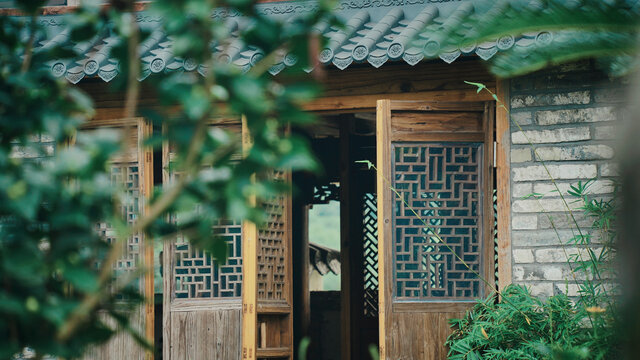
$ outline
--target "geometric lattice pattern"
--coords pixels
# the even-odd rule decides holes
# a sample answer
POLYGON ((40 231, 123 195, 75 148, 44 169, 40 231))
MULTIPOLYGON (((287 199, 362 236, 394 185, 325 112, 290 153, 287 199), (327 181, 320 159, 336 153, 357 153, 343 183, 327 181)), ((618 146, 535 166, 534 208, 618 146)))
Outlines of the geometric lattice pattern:
POLYGON ((327 204, 331 201, 339 201, 339 197, 340 189, 338 184, 332 183, 321 185, 316 185, 313 191, 314 191, 312 200, 312 204, 327 204))
POLYGON ((174 283, 174 293, 176 298, 186 299, 205 298, 240 298, 242 289, 242 226, 240 221, 219 221, 217 225, 213 227, 214 234, 225 241, 229 250, 227 262, 221 265, 216 262, 211 255, 204 251, 194 247, 181 235, 176 242, 174 250, 174 265, 173 269, 174 283))
MULTIPOLYGON (((142 204, 144 200, 141 198, 140 185, 139 168, 137 163, 112 163, 111 170, 111 183, 121 186, 125 189, 125 198, 122 199, 121 210, 122 215, 129 225, 133 225, 140 213, 142 204)), ((141 256, 142 248, 142 240, 143 236, 140 234, 136 234, 129 237, 126 242, 121 243, 123 247, 121 256, 114 265, 115 276, 126 273, 135 271, 138 267, 141 256)), ((115 243, 117 238, 115 229, 109 224, 102 222, 96 225, 97 232, 102 237, 111 245, 115 243)))
POLYGON ((377 212, 377 206, 376 195, 372 193, 366 193, 363 197, 363 258, 364 302, 364 317, 378 317, 378 235, 377 212))
POLYGON ((404 143, 392 145, 392 172, 393 186, 400 193, 402 200, 394 195, 394 226, 393 243, 395 295, 397 299, 414 300, 473 300, 481 296, 481 281, 467 266, 481 274, 481 246, 480 221, 481 144, 455 143, 440 144, 424 143, 404 143), (412 212, 411 208, 418 214, 419 218, 412 212))
MULTIPOLYGON (((262 204, 267 216, 267 220, 265 224, 258 229, 257 278, 257 283, 258 299, 263 300, 288 300, 286 294, 287 251, 286 236, 286 215, 285 211, 286 197, 284 194, 280 194, 262 204)), ((275 181, 284 181, 284 172, 274 172, 275 181)))

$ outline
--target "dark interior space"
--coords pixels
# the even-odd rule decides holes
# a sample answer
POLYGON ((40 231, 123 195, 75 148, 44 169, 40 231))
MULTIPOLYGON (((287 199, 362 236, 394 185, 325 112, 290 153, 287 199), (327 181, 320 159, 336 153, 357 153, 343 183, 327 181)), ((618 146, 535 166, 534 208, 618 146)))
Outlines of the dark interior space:
POLYGON ((309 133, 308 137, 315 153, 322 165, 323 171, 318 174, 298 173, 293 176, 295 188, 293 203, 293 225, 294 341, 297 345, 305 337, 310 338, 309 359, 319 360, 330 359, 369 359, 369 345, 378 346, 378 334, 377 224, 375 193, 375 172, 360 160, 368 160, 375 163, 375 115, 370 113, 325 116, 309 133), (340 290, 314 291, 310 290, 310 275, 319 261, 310 250, 309 221, 310 210, 335 200, 339 201, 339 220, 334 225, 340 228, 340 290))

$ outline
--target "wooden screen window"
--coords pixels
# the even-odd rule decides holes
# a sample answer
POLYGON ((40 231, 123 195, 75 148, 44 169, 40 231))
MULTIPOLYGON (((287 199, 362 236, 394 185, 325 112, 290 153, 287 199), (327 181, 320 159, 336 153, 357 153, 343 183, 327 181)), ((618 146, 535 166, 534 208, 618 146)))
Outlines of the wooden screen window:
POLYGON ((242 289, 242 224, 238 221, 226 221, 220 220, 217 225, 213 228, 212 232, 223 239, 227 244, 229 251, 227 263, 218 265, 211 255, 204 251, 192 247, 184 237, 178 236, 174 251, 174 264, 173 269, 175 297, 181 299, 210 298, 240 298, 242 289))
MULTIPOLYGON (((288 300, 287 293, 287 257, 288 251, 285 236, 287 236, 286 230, 285 195, 279 195, 268 201, 263 202, 262 206, 268 217, 266 224, 258 229, 258 245, 257 264, 258 268, 257 279, 258 300, 288 300)), ((275 181, 284 181, 285 177, 284 172, 274 172, 275 181)))
POLYGON ((394 232, 393 236, 395 297, 400 300, 436 300, 451 299, 472 301, 482 296, 482 281, 475 275, 481 270, 482 248, 479 207, 481 203, 480 184, 481 175, 482 143, 457 144, 393 143, 392 148, 392 172, 393 186, 402 198, 395 197, 393 209, 394 232))
MULTIPOLYGON (((121 205, 121 213, 129 225, 133 225, 137 219, 141 211, 141 206, 144 201, 140 192, 140 175, 138 163, 137 162, 112 162, 110 174, 111 183, 123 187, 126 191, 126 195, 121 205)), ((142 254, 142 234, 134 234, 127 239, 127 241, 122 243, 123 248, 122 255, 114 265, 114 275, 119 276, 122 274, 135 271, 138 267, 142 254)), ((109 223, 101 222, 96 225, 98 233, 102 237, 110 244, 116 243, 117 237, 116 231, 109 223)))

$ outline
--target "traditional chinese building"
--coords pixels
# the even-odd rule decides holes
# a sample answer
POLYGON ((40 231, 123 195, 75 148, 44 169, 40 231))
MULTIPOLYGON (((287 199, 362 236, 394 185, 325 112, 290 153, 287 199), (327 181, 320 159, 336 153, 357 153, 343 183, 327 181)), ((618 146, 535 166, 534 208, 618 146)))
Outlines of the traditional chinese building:
MULTIPOLYGON (((577 288, 565 285, 569 273, 554 231, 570 236, 569 224, 557 224, 555 231, 544 213, 563 213, 564 207, 530 145, 530 139, 562 189, 580 180, 596 179, 594 192, 603 197, 612 192, 614 123, 624 114, 622 85, 596 70, 592 62, 573 63, 509 80, 498 79, 486 70, 486 62, 499 52, 520 48, 523 52, 564 40, 562 33, 538 32, 442 51, 431 30, 458 26, 467 15, 490 11, 485 2, 445 0, 339 0, 335 11, 346 27, 316 29, 330 40, 318 56, 326 72, 323 96, 305 107, 322 119, 306 133, 326 171, 323 176, 282 173, 301 189, 299 197, 285 196, 267 205, 272 218, 264 229, 233 222, 221 222, 216 230, 226 238, 232 250, 228 262, 217 267, 211 258, 178 238, 152 253, 141 236, 130 239, 128 256, 119 263, 122 268, 162 264, 162 271, 142 279, 147 296, 157 302, 138 313, 135 323, 160 346, 163 360, 236 359, 293 359, 295 343, 311 334, 311 359, 367 359, 369 344, 378 345, 383 359, 445 359, 444 343, 449 331, 448 318, 461 316, 476 300, 492 292, 473 272, 481 274, 500 289, 513 282, 529 286, 532 294, 546 296, 563 291, 575 296, 577 288), (309 207, 330 200, 339 201, 340 253, 309 244, 309 207), (340 290, 329 293, 309 291, 309 267, 341 273, 340 290), (440 235, 425 238, 412 208, 440 235), (490 94, 464 82, 484 83, 511 112, 511 119, 490 94), (370 160, 380 169, 377 174, 358 160, 370 160), (547 193, 543 199, 522 199, 529 193, 547 193), (459 257, 471 265, 473 271, 460 264, 459 257), (397 189, 403 199, 396 196, 387 182, 397 189), (458 257, 442 244, 441 237, 458 257)), ((94 99, 97 113, 85 129, 133 126, 138 140, 154 131, 145 119, 121 120, 124 95, 108 92, 108 84, 119 76, 119 63, 109 54, 115 41, 107 30, 102 37, 75 45, 83 57, 50 63, 51 72, 83 89, 94 99)), ((156 99, 144 81, 160 72, 206 73, 207 68, 193 60, 176 58, 159 19, 146 13, 142 4, 137 17, 140 27, 152 33, 138 48, 143 62, 141 105, 153 105, 156 99)), ((172 183, 170 144, 160 155, 140 150, 113 160, 114 172, 130 185, 131 195, 143 198, 152 186, 172 183)), ((88 356, 93 359, 143 359, 145 353, 127 336, 121 335, 88 356)), ((264 55, 260 49, 240 42, 214 50, 220 59, 249 70, 264 55)), ((50 32, 39 46, 72 41, 62 26, 68 7, 48 7, 40 19, 50 32)), ((278 1, 258 4, 258 12, 283 20, 314 9, 315 1, 278 1)), ((231 31, 245 25, 238 14, 220 10, 211 15, 225 19, 231 31)), ((268 71, 275 77, 297 60, 284 54, 268 71)), ((242 132, 239 122, 223 125, 242 132)))

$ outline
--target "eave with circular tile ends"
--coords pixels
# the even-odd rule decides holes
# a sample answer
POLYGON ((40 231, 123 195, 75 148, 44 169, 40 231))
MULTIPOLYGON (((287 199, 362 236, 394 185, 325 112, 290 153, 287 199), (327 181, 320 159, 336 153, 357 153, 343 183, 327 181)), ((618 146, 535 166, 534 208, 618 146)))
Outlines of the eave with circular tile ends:
MULTIPOLYGON (((438 58, 450 64, 464 56, 476 56, 483 60, 490 60, 500 52, 515 51, 524 54, 536 48, 545 47, 557 41, 565 41, 568 34, 543 31, 504 36, 479 43, 463 42, 458 46, 445 43, 444 34, 457 29, 471 32, 467 19, 478 20, 498 17, 507 10, 516 10, 523 7, 541 7, 540 1, 522 0, 503 0, 490 3, 471 0, 337 0, 335 15, 345 24, 339 28, 322 21, 312 29, 313 33, 326 38, 325 47, 320 50, 318 59, 321 64, 343 70, 355 63, 367 63, 376 68, 392 61, 403 61, 412 66, 424 60, 438 58)), ((117 39, 107 28, 103 33, 88 41, 72 44, 68 30, 64 30, 64 15, 49 15, 40 19, 47 29, 47 39, 39 42, 36 51, 46 51, 57 46, 71 45, 78 55, 74 58, 49 61, 47 66, 54 77, 63 77, 74 84, 89 77, 110 81, 120 74, 120 65, 111 53, 117 39)), ((177 71, 205 75, 210 68, 192 59, 177 58, 173 51, 173 40, 162 28, 162 19, 142 12, 135 15, 140 28, 149 35, 138 47, 142 68, 139 80, 145 80, 149 75, 177 71)), ((239 32, 251 25, 241 14, 223 9, 216 9, 211 17, 222 20, 230 37, 227 42, 210 44, 214 63, 236 66, 245 73, 265 58, 265 53, 260 49, 239 39, 239 32)), ((283 22, 285 26, 299 16, 317 8, 317 2, 302 0, 256 4, 256 12, 283 22)), ((277 54, 267 71, 274 76, 298 64, 298 58, 284 51, 277 54)), ((638 3, 630 4, 630 11, 638 12, 638 3)), ((304 71, 311 72, 314 68, 306 67, 304 71)))

